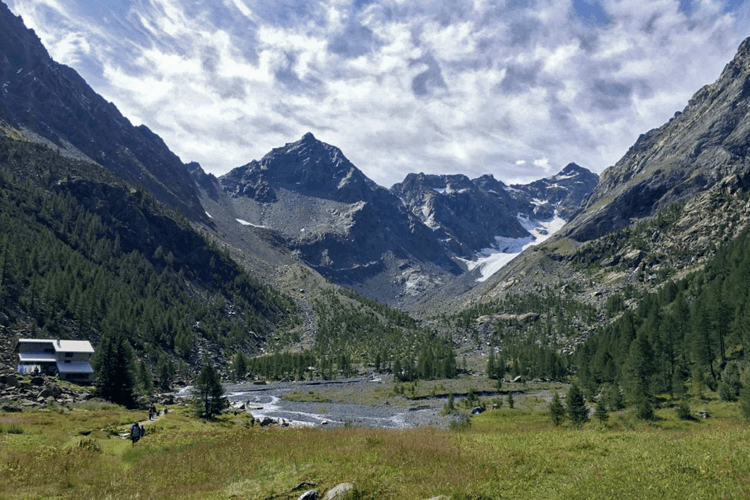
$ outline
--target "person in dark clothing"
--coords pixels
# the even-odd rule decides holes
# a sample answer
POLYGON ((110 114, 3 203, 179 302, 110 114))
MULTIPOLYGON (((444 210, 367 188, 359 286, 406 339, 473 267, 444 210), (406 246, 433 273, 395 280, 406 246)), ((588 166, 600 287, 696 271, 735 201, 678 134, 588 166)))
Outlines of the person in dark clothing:
POLYGON ((140 428, 139 423, 135 422, 131 425, 130 432, 130 438, 132 442, 132 446, 133 445, 139 440, 141 436, 140 428))

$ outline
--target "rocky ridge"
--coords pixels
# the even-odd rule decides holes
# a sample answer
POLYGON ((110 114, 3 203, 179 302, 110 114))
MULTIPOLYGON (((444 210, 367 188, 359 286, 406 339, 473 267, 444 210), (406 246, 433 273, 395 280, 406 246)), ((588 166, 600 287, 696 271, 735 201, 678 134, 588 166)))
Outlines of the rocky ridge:
POLYGON ((488 174, 472 180, 462 175, 439 175, 409 174, 402 183, 395 184, 391 189, 414 215, 434 231, 446 250, 453 255, 472 260, 481 250, 496 247, 496 238, 521 238, 531 236, 520 222, 519 217, 534 221, 548 221, 557 216, 567 220, 580 210, 582 202, 597 184, 599 176, 571 162, 557 175, 524 185, 519 184, 508 186, 488 174))
POLYGON ((571 213, 578 209, 583 198, 596 182, 596 175, 572 164, 556 176, 530 185, 509 187, 489 176, 471 180, 464 176, 433 176, 412 173, 389 190, 377 185, 348 160, 339 149, 316 139, 310 132, 299 140, 272 150, 259 161, 255 160, 218 178, 205 173, 196 163, 188 166, 209 215, 225 236, 243 245, 237 235, 248 234, 269 238, 333 282, 350 286, 377 300, 406 307, 425 294, 431 293, 465 272, 457 257, 472 259, 479 251, 496 245, 496 237, 522 238, 530 235, 519 220, 519 216, 533 219, 554 217, 557 212, 571 213), (552 195, 552 200, 540 200, 548 194, 552 195))
POLYGON ((34 31, 26 28, 21 18, 14 16, 5 4, 0 1, 0 120, 21 131, 25 140, 50 145, 64 155, 97 163, 132 184, 143 186, 154 194, 157 199, 180 211, 193 220, 205 219, 193 182, 179 158, 171 152, 162 139, 144 125, 134 126, 119 111, 114 104, 103 99, 71 68, 53 61, 34 31))
POLYGON ((750 37, 741 44, 735 57, 725 68, 717 82, 699 89, 682 112, 677 112, 669 122, 658 128, 643 134, 616 165, 604 171, 597 186, 588 198, 585 207, 561 234, 579 241, 586 241, 626 226, 637 220, 651 216, 675 202, 683 201, 710 188, 728 176, 742 174, 750 169, 750 37))

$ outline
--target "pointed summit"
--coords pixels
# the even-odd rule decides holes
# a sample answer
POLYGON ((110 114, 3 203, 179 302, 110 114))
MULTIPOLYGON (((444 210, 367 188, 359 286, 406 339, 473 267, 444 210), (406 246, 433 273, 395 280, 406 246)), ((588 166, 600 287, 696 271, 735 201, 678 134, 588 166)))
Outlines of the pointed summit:
POLYGON ((257 201, 272 201, 276 199, 275 192, 280 188, 312 196, 349 203, 361 201, 371 201, 375 193, 384 189, 380 188, 347 159, 340 149, 316 139, 309 131, 298 141, 272 150, 259 161, 254 160, 246 165, 234 169, 220 178, 225 191, 232 196, 244 196, 253 198, 257 201))

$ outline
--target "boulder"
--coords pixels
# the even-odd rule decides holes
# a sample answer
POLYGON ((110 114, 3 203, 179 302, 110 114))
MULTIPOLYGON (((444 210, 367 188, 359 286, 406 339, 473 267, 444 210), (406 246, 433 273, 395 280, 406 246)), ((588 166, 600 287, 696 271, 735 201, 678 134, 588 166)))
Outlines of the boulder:
POLYGON ((477 415, 482 413, 486 410, 485 409, 479 406, 475 407, 474 407, 471 412, 472 415, 477 415))
POLYGON ((10 405, 3 405, 1 409, 3 410, 1 411, 8 413, 16 412, 20 412, 23 410, 19 407, 10 405))
POLYGON ((34 376, 30 381, 30 383, 35 386, 43 386, 45 381, 44 378, 39 376, 34 376))
POLYGON ((10 323, 9 317, 4 313, 0 312, 0 326, 8 326, 10 323))
POLYGON ((45 399, 49 397, 54 397, 54 393, 53 392, 50 388, 46 387, 45 386, 37 395, 37 400, 41 399, 45 399))
POLYGON ((314 490, 309 490, 304 492, 298 499, 299 500, 317 500, 320 498, 319 494, 317 490, 313 489, 314 490))
POLYGON ((264 417, 263 419, 259 421, 260 425, 264 427, 278 423, 273 419, 269 417, 264 417))
POLYGON ((2 384, 13 387, 17 387, 19 385, 19 381, 15 375, 3 375, 1 376, 0 377, 0 384, 2 384))
POLYGON ((328 500, 344 500, 355 496, 356 490, 354 484, 350 483, 341 483, 327 492, 325 499, 328 500))

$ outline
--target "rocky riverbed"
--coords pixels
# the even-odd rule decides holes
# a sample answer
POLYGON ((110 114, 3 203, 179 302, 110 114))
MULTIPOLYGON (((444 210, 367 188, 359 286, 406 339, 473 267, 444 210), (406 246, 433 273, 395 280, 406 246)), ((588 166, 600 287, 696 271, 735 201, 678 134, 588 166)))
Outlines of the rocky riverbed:
MULTIPOLYGON (((278 382, 251 382, 224 385, 225 393, 234 411, 244 411, 252 415, 256 420, 295 426, 338 427, 349 425, 356 427, 400 429, 431 426, 439 428, 448 428, 452 421, 466 419, 472 407, 464 404, 466 389, 460 390, 461 381, 432 381, 433 386, 425 395, 427 382, 421 382, 419 394, 406 396, 394 392, 394 385, 390 376, 365 376, 356 378, 328 381, 278 382), (462 410, 446 415, 442 414, 450 393, 456 393, 455 405, 462 410)), ((505 386, 500 391, 479 389, 476 393, 489 409, 496 397, 505 400, 511 391, 514 395, 516 407, 534 408, 545 406, 553 393, 548 390, 533 390, 531 394, 519 385, 505 386)), ((177 395, 185 397, 191 395, 189 386, 177 395)))
MULTIPOLYGON (((265 385, 241 384, 227 387, 227 396, 231 404, 241 405, 257 419, 271 418, 277 421, 281 419, 293 425, 312 426, 338 426, 351 425, 359 427, 391 428, 396 429, 427 426, 447 427, 451 418, 440 415, 442 405, 439 400, 407 404, 391 404, 389 400, 381 404, 367 404, 326 400, 316 401, 300 401, 284 399, 283 395, 291 392, 298 393, 308 393, 322 387, 348 389, 362 385, 379 383, 364 379, 349 379, 344 381, 338 381, 299 383, 277 383, 265 385)), ((339 395, 347 393, 338 390, 339 395)))

